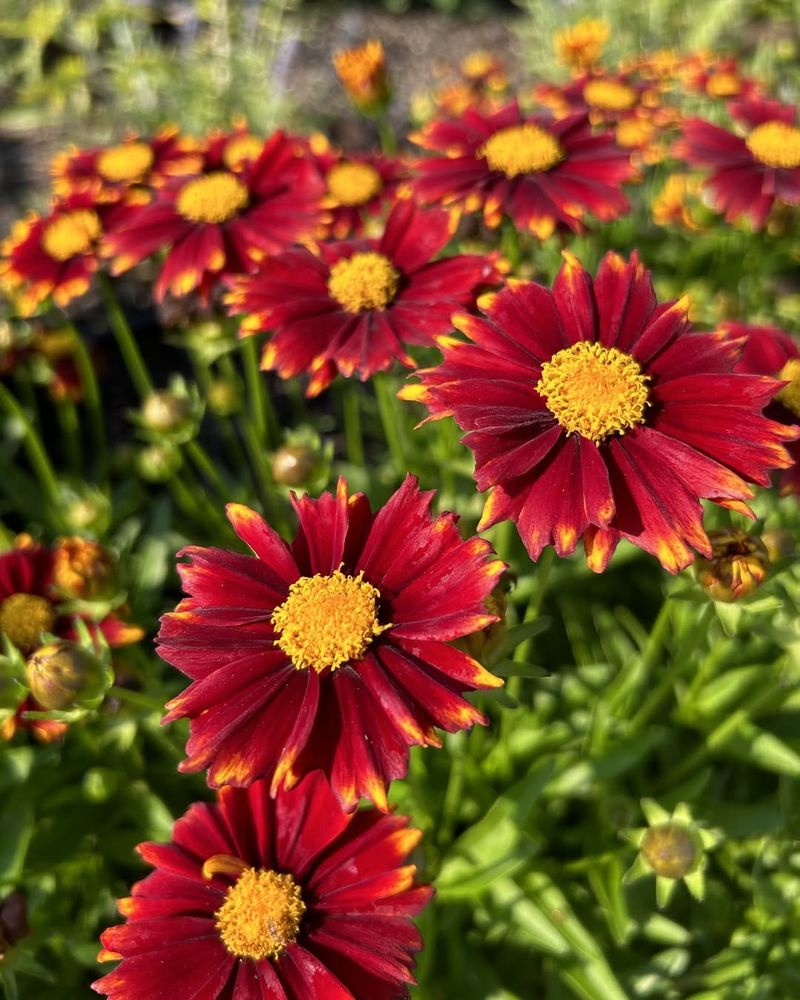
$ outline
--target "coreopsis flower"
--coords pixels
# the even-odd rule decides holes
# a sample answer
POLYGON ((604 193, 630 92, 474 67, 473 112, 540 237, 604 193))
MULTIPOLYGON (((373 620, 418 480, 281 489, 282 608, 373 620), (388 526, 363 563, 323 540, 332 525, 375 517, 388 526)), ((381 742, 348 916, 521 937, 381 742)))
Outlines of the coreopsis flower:
POLYGON ((321 772, 314 772, 293 789, 271 799, 267 784, 258 781, 247 789, 223 788, 215 804, 196 803, 176 822, 170 843, 142 843, 137 851, 154 869, 118 905, 127 922, 104 931, 99 961, 122 960, 113 971, 93 984, 93 990, 114 1000, 135 996, 155 1000, 171 997, 322 1000, 403 1000, 412 982, 413 955, 423 944, 411 920, 428 903, 433 890, 415 881, 416 866, 405 862, 422 835, 401 815, 383 815, 375 811, 344 812, 321 772))
POLYGON ((85 190, 54 203, 49 213, 44 216, 32 213, 15 224, 10 235, 0 246, 0 280, 12 293, 21 315, 31 315, 49 298, 62 307, 86 293, 100 264, 100 246, 105 230, 119 219, 121 213, 127 215, 125 204, 121 202, 110 204, 98 202, 96 191, 85 190))
POLYGON ((99 201, 116 200, 131 188, 153 188, 170 178, 198 173, 202 165, 201 145, 195 140, 180 134, 175 126, 165 126, 151 139, 133 135, 115 145, 82 150, 75 149, 57 154, 52 163, 55 194, 65 197, 75 192, 89 191, 96 192, 99 201))
MULTIPOLYGON (((771 376, 785 383, 764 412, 771 419, 792 428, 800 425, 800 344, 786 332, 776 327, 744 324, 727 321, 719 325, 720 332, 725 336, 744 345, 742 353, 733 370, 741 373, 771 376)), ((781 495, 800 494, 800 441, 790 441, 786 447, 793 461, 791 466, 780 473, 778 483, 781 495)))
POLYGON ((705 893, 705 871, 707 864, 707 852, 717 846, 722 838, 720 831, 705 828, 694 820, 691 809, 686 803, 679 803, 671 814, 653 799, 642 799, 641 804, 648 826, 622 832, 622 836, 640 850, 633 864, 623 878, 627 884, 646 876, 655 876, 657 905, 662 909, 667 906, 678 884, 682 880, 693 897, 699 901, 703 900, 705 893))
POLYGON ((495 621, 483 603, 504 570, 486 542, 476 537, 462 540, 453 514, 430 517, 431 492, 422 493, 411 475, 380 511, 373 513, 364 494, 348 495, 346 482, 340 478, 335 495, 326 492, 317 500, 291 498, 299 520, 299 532, 290 546, 252 510, 235 503, 227 507, 232 526, 256 557, 191 545, 180 552, 190 560, 178 566, 187 597, 161 621, 158 653, 193 681, 190 686, 168 704, 167 721, 189 717, 190 737, 180 771, 207 771, 208 784, 245 786, 264 777, 274 795, 317 767, 325 771, 341 804, 351 810, 364 795, 385 811, 388 782, 406 775, 409 745, 440 745, 434 726, 453 732, 487 721, 482 713, 462 697, 462 693, 501 684, 472 658, 448 644, 495 621))
POLYGON ((339 374, 349 377, 357 372, 363 381, 397 361, 412 368, 415 364, 403 345, 412 344, 433 346, 436 337, 448 333, 453 309, 471 306, 480 287, 500 282, 497 255, 461 255, 432 260, 452 238, 454 217, 444 210, 421 211, 409 200, 395 203, 380 239, 337 241, 320 244, 316 254, 305 248, 295 248, 265 262, 258 275, 239 279, 227 299, 232 312, 248 314, 243 322, 243 331, 270 330, 274 333, 264 349, 262 368, 277 371, 283 379, 310 372, 309 396, 317 395, 339 374))
POLYGON ((766 579, 770 559, 766 546, 761 539, 738 528, 710 531, 709 536, 712 548, 712 559, 698 559, 695 569, 698 581, 715 601, 733 602, 752 594, 766 579))
POLYGON ((214 131, 207 137, 203 154, 202 173, 223 169, 239 172, 257 160, 263 151, 267 138, 252 133, 245 120, 238 120, 230 131, 214 131))
POLYGON ((502 61, 491 52, 484 50, 476 50, 468 54, 461 62, 459 68, 462 75, 479 94, 484 90, 498 92, 506 90, 508 85, 508 78, 502 61))
POLYGON ((550 84, 540 84, 534 90, 534 97, 542 103, 551 108, 561 117, 568 113, 586 111, 593 125, 607 124, 612 125, 641 113, 650 111, 660 105, 661 99, 658 88, 649 83, 638 82, 630 74, 592 73, 581 76, 565 86, 557 86, 550 84))
POLYGON ((24 654, 30 654, 38 645, 43 633, 51 633, 66 639, 75 639, 74 617, 84 620, 91 634, 99 630, 111 648, 137 642, 144 635, 141 628, 125 623, 114 613, 103 613, 97 621, 92 615, 90 606, 83 604, 76 611, 67 602, 78 595, 90 599, 90 589, 99 574, 105 578, 105 549, 100 560, 103 568, 97 571, 93 543, 76 538, 59 540, 54 549, 34 542, 22 535, 17 547, 0 554, 0 631, 24 654), (84 546, 88 549, 81 554, 78 550, 84 546))
POLYGON ((767 469, 787 467, 792 461, 783 444, 799 433, 760 414, 780 385, 770 378, 730 373, 741 347, 722 335, 692 333, 685 300, 659 305, 648 273, 634 253, 627 262, 612 252, 605 256, 594 281, 571 253, 564 252, 565 261, 551 291, 533 282, 519 282, 496 295, 483 316, 455 315, 454 323, 471 341, 445 343, 443 364, 419 373, 422 381, 401 394, 425 402, 434 418, 451 415, 466 434, 464 441, 475 454, 477 486, 482 491, 492 488, 478 530, 512 518, 532 560, 551 542, 560 556, 570 555, 582 537, 590 568, 603 571, 621 537, 657 557, 674 574, 692 561, 694 549, 709 557, 712 549, 703 528, 701 498, 744 512, 752 492, 748 482, 768 484, 767 469))
POLYGON ((333 149, 323 135, 313 136, 309 144, 311 154, 324 180, 326 188, 321 204, 327 215, 325 230, 337 240, 362 232, 367 221, 378 216, 410 179, 410 170, 400 159, 379 154, 361 154, 347 155, 333 149))
POLYGON ((674 50, 665 48, 649 52, 640 53, 627 59, 619 67, 624 72, 637 72, 643 79, 655 81, 664 87, 668 87, 679 79, 686 63, 685 57, 674 50))
POLYGON ((573 25, 556 32, 554 39, 556 53, 560 61, 573 70, 581 72, 591 68, 598 62, 611 33, 611 26, 606 20, 592 18, 583 18, 573 25))
POLYGON ((748 218, 756 229, 762 228, 774 204, 783 202, 794 205, 800 203, 800 129, 796 124, 796 108, 768 100, 745 100, 729 104, 730 114, 748 129, 743 137, 700 119, 688 119, 684 126, 683 137, 675 145, 675 153, 692 166, 712 169, 706 183, 715 207, 725 214, 726 221, 733 221, 743 216, 748 218))
POLYGON ((318 222, 318 201, 324 190, 314 165, 298 153, 284 134, 277 131, 267 142, 257 160, 236 171, 221 169, 184 179, 159 189, 152 202, 142 207, 125 225, 111 231, 105 239, 106 253, 113 258, 112 273, 119 274, 161 249, 167 253, 155 288, 156 300, 162 300, 168 291, 175 296, 185 296, 196 289, 205 302, 224 276, 252 272, 265 255, 278 253, 293 242, 310 236, 318 222))
POLYGON ((386 68, 385 54, 382 43, 377 40, 369 40, 364 45, 336 52, 333 58, 333 62, 336 73, 346 92, 356 107, 363 112, 369 114, 381 112, 387 105, 391 95, 386 68))
POLYGON ((680 225, 691 231, 697 231, 702 228, 696 217, 701 186, 700 178, 688 174, 674 173, 668 176, 663 188, 652 199, 652 215, 655 223, 662 226, 673 225, 680 225))
POLYGON ((587 212, 606 222, 626 212, 630 206, 619 185, 635 176, 635 170, 628 153, 618 148, 611 133, 592 134, 588 116, 581 112, 556 120, 546 116, 523 116, 516 100, 495 113, 481 114, 471 107, 459 120, 433 121, 412 136, 413 141, 441 155, 419 161, 415 192, 426 202, 463 206, 468 212, 482 208, 485 224, 496 228, 504 216, 509 216, 517 227, 545 240, 558 228, 582 232, 587 212))
POLYGON ((757 81, 743 75, 735 58, 715 56, 709 59, 701 58, 687 61, 683 73, 684 80, 689 89, 714 99, 725 100, 756 97, 761 87, 757 81))

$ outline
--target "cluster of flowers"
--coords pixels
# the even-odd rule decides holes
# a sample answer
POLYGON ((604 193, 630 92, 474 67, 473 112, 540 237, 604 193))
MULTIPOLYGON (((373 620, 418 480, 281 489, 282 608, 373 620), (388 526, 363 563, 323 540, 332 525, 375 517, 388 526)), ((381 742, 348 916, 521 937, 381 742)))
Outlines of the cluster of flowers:
MULTIPOLYGON (((800 136, 794 110, 767 100, 729 59, 646 54, 609 74, 598 66, 603 26, 586 22, 557 40, 576 77, 566 86, 539 85, 526 101, 506 98, 503 69, 488 56, 465 63, 462 90, 437 94, 439 114, 411 137, 431 155, 415 159, 373 154, 346 156, 318 137, 253 136, 244 124, 197 142, 172 131, 58 157, 51 213, 23 220, 3 247, 2 282, 23 312, 35 312, 49 297, 60 307, 85 292, 101 266, 116 276, 157 253, 161 260, 154 296, 222 298, 246 335, 270 331, 261 366, 286 378, 309 375, 308 394, 321 393, 337 375, 367 378, 397 362, 417 368, 408 346, 438 346, 444 358, 400 394, 427 407, 430 419, 454 418, 475 458, 476 488, 489 493, 478 530, 512 519, 532 560, 548 545, 567 557, 582 540, 590 568, 602 573, 621 538, 652 554, 673 574, 713 549, 703 525, 702 499, 748 515, 753 484, 769 486, 771 470, 784 470, 783 487, 797 490, 794 443, 800 435, 800 354, 783 331, 732 324, 706 334, 692 330, 685 301, 659 303, 639 255, 607 254, 593 277, 569 250, 552 288, 506 276, 509 265, 496 251, 442 256, 464 215, 541 240, 583 232, 589 216, 606 223, 629 210, 622 186, 669 152, 711 172, 705 182, 718 210, 762 226, 773 204, 800 202, 800 136), (677 80, 728 105, 731 117, 749 130, 742 136, 683 114, 668 101, 677 80)), ((141 855, 156 868, 119 905, 128 922, 103 933, 104 958, 123 961, 94 988, 112 997, 254 997, 396 998, 405 988, 420 939, 410 920, 431 896, 405 861, 420 835, 388 810, 387 786, 407 774, 409 746, 438 744, 437 727, 451 733, 487 720, 463 695, 502 683, 455 644, 497 621, 489 600, 505 569, 484 539, 461 537, 454 514, 431 516, 431 499, 410 476, 379 512, 341 479, 334 493, 292 499, 300 530, 289 545, 254 511, 232 503, 228 519, 254 556, 190 545, 179 568, 187 597, 162 620, 158 652, 192 682, 168 707, 167 721, 188 717, 191 729, 183 771, 205 771, 210 785, 221 788, 217 805, 196 805, 177 823, 170 845, 143 844, 141 855), (377 808, 355 811, 363 797, 377 808)), ((5 556, 0 628, 27 652, 57 621, 48 573, 11 578, 29 549, 5 556), (37 602, 34 639, 13 633, 20 598, 37 602)), ((382 50, 374 43, 336 58, 339 74, 361 110, 380 116, 389 96, 382 50)))

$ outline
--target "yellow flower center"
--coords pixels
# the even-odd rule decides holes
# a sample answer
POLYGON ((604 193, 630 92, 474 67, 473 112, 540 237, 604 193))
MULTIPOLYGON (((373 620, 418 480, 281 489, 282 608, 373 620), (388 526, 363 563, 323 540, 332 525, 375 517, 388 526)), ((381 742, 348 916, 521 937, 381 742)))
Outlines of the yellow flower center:
POLYGON ((643 146, 652 140, 655 129, 652 123, 645 119, 635 118, 630 118, 624 120, 617 125, 616 132, 616 138, 619 145, 627 148, 643 146))
POLYGON ((536 390, 546 401, 548 408, 568 434, 577 433, 597 444, 610 434, 621 433, 643 422, 645 408, 648 401, 647 376, 642 374, 639 364, 630 356, 614 348, 605 347, 598 342, 580 341, 570 347, 559 351, 543 366, 536 390))
POLYGON ((491 52, 480 50, 468 54, 463 60, 461 64, 461 69, 463 73, 467 78, 475 80, 485 76, 492 70, 495 64, 494 58, 491 52))
POLYGON ((176 200, 176 208, 180 215, 193 222, 219 224, 234 218, 248 204, 248 190, 244 183, 232 173, 220 171, 208 174, 190 181, 183 186, 176 200))
POLYGON ((383 310, 394 299, 399 283, 400 275, 388 258, 381 254, 373 252, 361 252, 335 263, 331 269, 327 287, 329 292, 347 312, 357 313, 369 310, 383 310))
POLYGON ((45 597, 22 593, 14 593, 0 603, 0 632, 6 635, 11 642, 21 650, 30 650, 38 644, 42 633, 50 630, 56 622, 56 613, 50 602, 45 597))
POLYGON ((101 234, 102 228, 99 218, 94 211, 81 209, 60 215, 47 224, 42 237, 42 246, 46 254, 57 261, 65 261, 77 255, 88 253, 101 234))
POLYGON ((390 628, 391 624, 379 625, 377 604, 381 592, 363 579, 363 571, 353 578, 338 570, 328 576, 302 577, 292 584, 287 599, 272 613, 272 622, 278 636, 275 643, 291 660, 297 669, 314 668, 318 673, 328 668, 334 670, 348 663, 360 660, 375 637, 390 628))
POLYGON ((623 82, 612 80, 591 80, 583 87, 583 97, 590 106, 603 110, 618 111, 629 109, 636 103, 637 97, 636 91, 631 87, 623 82))
POLYGON ((769 121, 755 127, 745 140, 747 147, 755 159, 771 167, 789 169, 800 167, 800 129, 780 121, 769 121))
POLYGON ((249 134, 241 134, 233 137, 226 143, 222 157, 224 164, 233 170, 240 170, 246 161, 255 161, 264 149, 264 140, 249 134))
POLYGON ((531 123, 502 129, 492 135, 478 151, 478 155, 485 158, 490 169, 504 173, 508 178, 527 173, 537 173, 547 171, 563 160, 565 154, 558 140, 547 130, 531 123))
POLYGON ((129 142, 120 144, 105 150, 99 155, 97 162, 97 169, 101 176, 109 181, 134 183, 142 181, 146 176, 153 163, 154 155, 152 148, 146 143, 140 142, 129 142))
POLYGON ((720 72, 709 76, 706 85, 706 91, 709 96, 716 97, 730 97, 738 95, 742 89, 742 84, 740 79, 737 75, 727 72, 720 72))
POLYGON ((273 871, 246 867, 228 891, 224 902, 215 915, 217 929, 227 951, 238 958, 249 958, 257 961, 269 957, 275 960, 296 940, 305 908, 300 888, 290 874, 279 874, 273 871))
POLYGON ((792 358, 785 363, 777 377, 780 380, 788 381, 788 385, 784 386, 777 394, 776 399, 800 418, 800 358, 792 358))
POLYGON ((327 175, 328 192, 339 204, 347 206, 359 206, 366 203, 381 191, 382 183, 381 177, 377 170, 369 164, 357 162, 346 162, 335 165, 327 175))

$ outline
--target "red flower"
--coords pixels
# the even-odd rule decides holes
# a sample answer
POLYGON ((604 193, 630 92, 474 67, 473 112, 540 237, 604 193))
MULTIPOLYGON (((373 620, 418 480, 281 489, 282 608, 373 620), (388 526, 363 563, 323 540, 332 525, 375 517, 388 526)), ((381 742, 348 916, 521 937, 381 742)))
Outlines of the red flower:
POLYGON ((504 569, 482 539, 462 540, 452 513, 433 519, 428 511, 433 493, 421 493, 411 476, 376 515, 362 493, 348 497, 346 483, 340 478, 335 496, 292 498, 301 528, 290 547, 253 511, 236 503, 227 506, 231 524, 257 557, 191 545, 180 552, 192 561, 178 566, 188 597, 162 619, 158 653, 194 682, 169 704, 165 722, 188 716, 191 733, 181 771, 208 771, 209 785, 247 785, 262 777, 270 782, 273 795, 316 767, 325 770, 343 807, 354 808, 363 794, 385 810, 387 783, 406 774, 409 745, 440 745, 433 726, 453 732, 487 720, 460 693, 500 685, 500 681, 447 642, 481 629, 495 620, 483 603, 504 569))
POLYGON ((224 168, 180 181, 159 190, 153 201, 108 235, 106 243, 109 256, 114 257, 112 272, 119 274, 160 249, 168 252, 154 291, 160 301, 168 291, 179 297, 197 289, 206 302, 222 276, 253 271, 264 255, 278 253, 294 241, 310 236, 318 220, 317 205, 323 186, 312 164, 297 154, 291 142, 279 131, 266 143, 259 158, 235 172, 224 168))
POLYGON ((634 254, 628 263, 612 252, 604 257, 594 281, 567 252, 552 292, 533 282, 522 282, 497 294, 483 317, 463 315, 453 321, 474 342, 445 345, 443 365, 421 373, 423 384, 404 391, 405 397, 424 400, 434 417, 453 415, 475 455, 477 485, 481 491, 493 487, 478 529, 511 518, 533 560, 551 541, 560 557, 571 553, 582 536, 591 569, 603 571, 621 536, 656 556, 667 570, 675 573, 693 560, 692 547, 707 555, 711 551, 702 524, 701 497, 747 513, 743 501, 753 496, 747 481, 768 484, 765 468, 785 468, 792 462, 781 442, 795 439, 797 432, 762 417, 761 410, 780 386, 770 378, 730 374, 739 348, 721 335, 692 334, 684 302, 657 304, 649 275, 634 254))
POLYGON ((43 217, 33 213, 16 223, 10 236, 2 244, 3 259, 0 263, 0 279, 11 292, 22 315, 31 315, 51 296, 57 305, 64 306, 89 290, 95 272, 99 266, 99 250, 102 237, 109 226, 128 216, 131 208, 126 199, 113 204, 97 202, 97 192, 86 190, 55 202, 49 214, 43 217))
MULTIPOLYGON (((783 330, 769 326, 761 326, 726 322, 720 325, 720 329, 728 338, 745 343, 741 357, 734 367, 734 372, 770 376, 787 382, 765 410, 765 415, 778 422, 793 427, 800 425, 800 348, 795 340, 783 330)), ((794 464, 780 473, 779 486, 781 494, 800 493, 800 441, 792 441, 786 446, 794 464)))
POLYGON ((436 337, 451 330, 450 317, 455 309, 472 305, 478 288, 501 280, 494 256, 462 255, 432 261, 452 237, 452 217, 445 211, 420 212, 409 200, 395 203, 381 239, 322 243, 317 254, 299 247, 266 261, 259 275, 238 281, 228 299, 232 312, 248 314, 243 323, 244 331, 271 329, 274 335, 263 351, 262 369, 275 369, 286 379, 307 371, 312 375, 307 395, 314 396, 328 386, 338 372, 350 378, 357 371, 363 381, 397 361, 413 368, 414 362, 404 350, 404 344, 433 345, 436 337))
POLYGON ((201 147, 197 141, 181 135, 173 125, 162 129, 150 140, 131 135, 118 145, 59 153, 53 160, 52 169, 55 194, 65 197, 75 192, 90 191, 97 193, 100 201, 116 200, 132 187, 155 187, 169 178, 196 173, 202 165, 201 147))
POLYGON ((248 790, 224 788, 215 804, 195 804, 175 824, 171 843, 143 843, 137 850, 155 870, 133 886, 131 897, 118 901, 127 923, 109 928, 102 934, 100 960, 123 959, 114 971, 94 983, 92 989, 113 999, 170 1000, 177 998, 256 1000, 397 1000, 407 998, 414 953, 423 945, 411 918, 428 903, 433 890, 414 882, 415 866, 404 863, 421 836, 404 817, 373 812, 344 813, 321 773, 315 772, 294 789, 271 799, 265 782, 254 783, 248 790))
POLYGON ((749 98, 757 96, 761 85, 755 79, 744 77, 734 57, 715 57, 710 60, 702 57, 697 57, 688 61, 683 74, 690 89, 718 100, 729 100, 733 98, 749 98))
MULTIPOLYGON (((85 620, 90 632, 100 631, 111 647, 126 645, 138 641, 144 633, 139 627, 124 623, 113 613, 104 615, 100 620, 93 619, 89 610, 72 612, 69 605, 62 607, 64 600, 75 596, 74 582, 81 571, 87 588, 91 586, 93 566, 86 561, 80 566, 78 550, 99 549, 96 545, 78 538, 61 539, 53 549, 32 541, 28 536, 20 536, 17 547, 0 555, 0 631, 26 655, 38 645, 42 632, 49 632, 70 640, 76 639, 73 620, 76 616, 85 620), (72 562, 67 566, 62 553, 67 542, 72 546, 72 562), (66 580, 74 581, 71 592, 61 584, 66 580)), ((103 553, 102 573, 107 571, 103 553)))
POLYGON ((651 83, 638 82, 628 74, 588 73, 563 86, 540 84, 534 91, 535 98, 550 108, 559 117, 578 111, 587 112, 593 124, 613 124, 644 111, 649 111, 661 104, 660 90, 651 83))
POLYGON ((800 204, 800 129, 795 125, 796 109, 775 101, 759 100, 745 100, 729 104, 731 114, 748 127, 748 134, 742 137, 700 119, 690 119, 685 123, 683 137, 675 145, 675 153, 692 166, 711 168, 711 173, 706 183, 716 208, 725 214, 726 221, 733 221, 742 215, 748 217, 756 229, 762 227, 774 203, 780 201, 790 204, 800 204))
POLYGON ((461 204, 470 212, 482 207, 486 225, 498 226, 504 214, 510 216, 516 226, 545 240, 557 228, 581 232, 586 212, 606 222, 628 211, 629 203, 618 187, 636 173, 627 153, 617 147, 611 134, 592 135, 587 113, 576 113, 555 121, 547 116, 524 117, 515 101, 493 114, 484 115, 471 108, 460 119, 432 122, 411 138, 419 144, 443 155, 419 161, 415 190, 424 201, 446 204, 461 204))

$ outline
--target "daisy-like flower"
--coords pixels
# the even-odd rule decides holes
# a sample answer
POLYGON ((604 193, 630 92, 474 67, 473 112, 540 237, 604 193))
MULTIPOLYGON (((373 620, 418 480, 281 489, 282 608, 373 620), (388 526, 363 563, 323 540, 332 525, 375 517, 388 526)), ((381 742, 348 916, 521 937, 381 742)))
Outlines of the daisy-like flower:
POLYGON ((281 132, 274 133, 256 161, 239 170, 219 169, 177 182, 159 190, 151 203, 142 207, 134 217, 108 234, 105 242, 108 255, 113 257, 112 273, 119 274, 159 250, 168 252, 155 287, 156 298, 162 301, 167 292, 182 297, 197 289, 206 303, 223 276, 251 272, 265 255, 278 253, 293 242, 310 236, 318 221, 318 203, 324 187, 314 167, 281 132))
POLYGON ((246 790, 225 787, 214 804, 195 804, 176 823, 169 844, 143 843, 137 851, 155 870, 133 886, 132 895, 118 902, 127 923, 109 928, 102 935, 101 961, 122 960, 115 970, 94 983, 92 989, 114 1000, 168 1000, 173 997, 230 1000, 398 1000, 407 999, 414 954, 423 944, 411 920, 428 903, 433 890, 415 882, 415 866, 405 862, 422 834, 409 826, 406 817, 369 811, 344 813, 323 775, 316 771, 295 788, 270 799, 268 786, 259 781, 246 790))
POLYGON ((165 721, 189 717, 188 756, 178 769, 191 772, 207 769, 209 784, 244 786, 264 777, 274 795, 317 767, 325 771, 342 806, 352 810, 363 794, 385 811, 388 782, 406 775, 409 745, 439 745, 434 726, 453 732, 486 722, 485 716, 462 697, 462 692, 498 686, 501 682, 448 642, 481 629, 496 620, 483 603, 504 570, 487 543, 476 537, 463 541, 452 514, 430 517, 431 493, 422 493, 411 476, 378 512, 373 514, 363 493, 348 497, 346 482, 340 479, 335 495, 292 500, 301 527, 289 546, 253 511, 236 503, 228 506, 229 520, 256 557, 191 545, 180 552, 191 561, 178 567, 188 597, 162 619, 158 653, 194 682, 169 704, 165 721))
POLYGON ((404 397, 425 402, 434 418, 450 415, 467 433, 463 441, 475 452, 477 485, 481 491, 493 488, 478 529, 512 518, 532 559, 537 559, 545 545, 552 543, 560 557, 570 554, 582 537, 590 568, 602 572, 621 537, 654 555, 673 574, 692 562, 694 548, 708 557, 712 552, 703 527, 700 499, 707 498, 743 513, 752 492, 747 482, 769 483, 765 470, 792 464, 784 444, 799 433, 760 414, 780 385, 767 377, 730 374, 741 347, 719 334, 692 334, 685 301, 658 305, 649 275, 634 252, 628 263, 612 252, 603 259, 595 281, 567 251, 552 291, 532 282, 520 282, 496 295, 483 317, 460 315, 453 322, 472 342, 445 344, 443 365, 420 373, 423 382, 403 391, 404 397))
POLYGON ((181 135, 175 126, 165 126, 152 139, 136 136, 130 136, 116 145, 82 150, 74 149, 57 154, 52 164, 55 194, 65 197, 74 192, 87 191, 97 192, 98 200, 115 200, 132 187, 148 188, 159 185, 169 178, 196 173, 202 167, 201 145, 194 139, 181 135))
POLYGON ((310 152, 325 181, 326 191, 321 203, 329 218, 325 229, 337 240, 362 232, 368 219, 376 217, 409 179, 410 172, 400 159, 376 154, 345 155, 331 148, 326 138, 321 135, 314 135, 309 142, 310 152))
POLYGON ((583 18, 573 25, 556 32, 554 39, 555 51, 560 61, 575 71, 584 71, 594 66, 599 60, 611 33, 611 26, 606 20, 592 18, 583 18))
POLYGON ((749 218, 755 229, 762 228, 774 203, 782 202, 794 205, 800 203, 800 129, 796 124, 796 108, 767 100, 745 100, 729 104, 730 114, 747 128, 747 135, 741 136, 700 119, 688 119, 684 126, 683 136, 675 145, 675 153, 692 166, 712 169, 706 183, 716 209, 725 214, 726 221, 734 221, 742 216, 749 218))
POLYGON ((658 107, 661 102, 659 90, 650 83, 644 83, 634 80, 630 74, 603 74, 584 74, 566 86, 557 86, 549 84, 540 84, 534 91, 535 98, 562 116, 566 113, 586 111, 593 125, 614 124, 636 115, 643 110, 647 111, 658 107))
POLYGON ((0 631, 26 656, 40 643, 42 633, 51 633, 66 639, 76 639, 73 620, 76 615, 84 620, 91 634, 99 630, 111 648, 137 642, 143 635, 142 628, 124 623, 115 613, 104 614, 98 621, 93 618, 89 604, 83 604, 75 611, 68 602, 79 595, 88 599, 96 595, 90 590, 101 574, 104 581, 108 578, 108 553, 95 544, 76 537, 62 539, 52 548, 39 544, 24 535, 18 538, 16 547, 0 555, 0 631))
POLYGON ((758 82, 743 75, 734 57, 715 57, 709 59, 701 57, 688 60, 683 73, 686 84, 690 89, 717 100, 728 100, 736 98, 750 98, 756 96, 760 88, 758 82))
POLYGON ((495 228, 506 214, 517 227, 545 240, 558 228, 580 232, 584 230, 583 220, 587 212, 606 222, 628 211, 629 205, 619 186, 636 174, 628 153, 618 148, 611 133, 592 134, 587 114, 578 113, 556 120, 543 116, 524 117, 516 100, 495 113, 481 114, 471 107, 461 119, 431 122, 411 138, 418 144, 441 155, 419 161, 415 191, 424 201, 449 205, 463 205, 468 212, 482 208, 485 223, 495 228))
POLYGON ((16 305, 22 315, 32 315, 48 297, 62 307, 87 292, 99 265, 100 244, 107 227, 129 214, 130 208, 125 202, 107 203, 98 202, 97 193, 86 190, 56 202, 45 217, 32 213, 15 224, 10 235, 0 247, 3 257, 0 261, 0 281, 14 297, 16 305))
POLYGON ((282 378, 291 378, 305 372, 312 374, 307 395, 314 396, 328 386, 338 372, 349 378, 357 371, 363 381, 397 361, 414 368, 414 362, 404 349, 404 344, 433 345, 436 337, 449 332, 452 311, 472 305, 479 287, 500 282, 500 272, 494 255, 460 255, 432 261, 452 237, 454 216, 444 210, 421 211, 409 200, 395 203, 380 239, 321 243, 316 254, 305 248, 295 248, 265 262, 259 274, 238 280, 227 299, 232 312, 248 314, 242 324, 245 332, 272 329, 273 335, 263 351, 262 368, 277 370, 282 378))
POLYGON ((245 120, 237 120, 230 132, 214 131, 206 139, 203 161, 203 172, 225 169, 238 172, 255 162, 264 150, 266 139, 252 133, 245 120))
MULTIPOLYGON (((737 342, 744 342, 744 349, 733 370, 741 373, 771 376, 786 383, 771 402, 764 413, 771 419, 790 427, 800 426, 800 347, 795 339, 786 332, 776 327, 742 324, 728 321, 721 324, 719 329, 723 335, 737 342)), ((786 447, 793 461, 791 467, 782 471, 778 479, 779 490, 782 495, 800 494, 800 441, 790 441, 786 447)))

